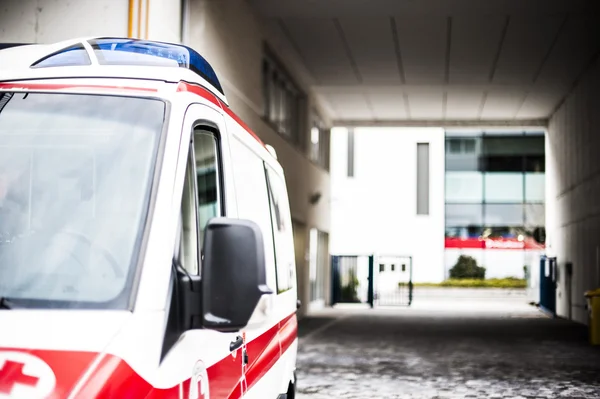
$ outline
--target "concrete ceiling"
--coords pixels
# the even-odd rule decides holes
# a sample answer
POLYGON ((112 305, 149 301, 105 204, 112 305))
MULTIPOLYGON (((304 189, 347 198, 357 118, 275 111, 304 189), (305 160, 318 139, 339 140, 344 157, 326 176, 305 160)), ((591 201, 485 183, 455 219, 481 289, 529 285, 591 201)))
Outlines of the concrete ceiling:
POLYGON ((595 0, 276 0, 248 0, 269 23, 275 26, 303 62, 314 83, 314 90, 337 124, 373 124, 452 121, 477 123, 484 121, 513 124, 537 124, 550 116, 598 54, 600 49, 600 2, 595 0))

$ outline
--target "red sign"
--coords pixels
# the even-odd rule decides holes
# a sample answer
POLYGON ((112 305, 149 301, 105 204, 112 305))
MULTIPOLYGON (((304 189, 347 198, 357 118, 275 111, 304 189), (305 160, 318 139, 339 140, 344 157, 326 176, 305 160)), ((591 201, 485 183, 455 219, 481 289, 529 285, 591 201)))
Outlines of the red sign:
POLYGON ((464 249, 492 249, 515 250, 536 250, 543 249, 544 245, 539 244, 531 238, 526 238, 522 240, 514 239, 496 238, 490 239, 492 238, 483 239, 485 238, 468 238, 466 239, 445 237, 445 248, 464 249))

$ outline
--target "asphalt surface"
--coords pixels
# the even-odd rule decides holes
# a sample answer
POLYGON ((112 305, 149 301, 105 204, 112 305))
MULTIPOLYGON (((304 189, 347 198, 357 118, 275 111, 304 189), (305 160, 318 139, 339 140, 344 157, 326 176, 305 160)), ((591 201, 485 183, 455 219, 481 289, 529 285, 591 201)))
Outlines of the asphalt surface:
POLYGON ((525 304, 522 297, 467 298, 444 298, 416 301, 412 308, 363 309, 352 307, 328 310, 301 320, 299 332, 300 340, 298 359, 298 399, 350 398, 383 399, 416 398, 422 399, 463 398, 569 398, 600 399, 600 348, 589 346, 587 327, 563 320, 549 318, 534 307, 525 304))

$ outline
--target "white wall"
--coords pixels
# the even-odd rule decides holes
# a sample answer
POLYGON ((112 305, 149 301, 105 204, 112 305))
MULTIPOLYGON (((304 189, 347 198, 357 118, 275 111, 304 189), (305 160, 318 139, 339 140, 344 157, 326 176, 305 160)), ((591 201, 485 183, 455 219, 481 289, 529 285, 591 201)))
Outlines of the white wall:
POLYGON ((548 189, 547 207, 548 251, 557 257, 559 268, 559 284, 557 296, 557 310, 559 315, 572 318, 583 323, 587 323, 587 314, 584 308, 585 300, 583 293, 587 290, 600 287, 600 196, 600 158, 597 153, 600 146, 600 136, 598 129, 600 122, 600 62, 596 60, 563 105, 551 118, 548 133, 547 163, 548 189), (565 274, 565 264, 568 260, 573 263, 573 278, 569 288, 565 274))
POLYGON ((126 36, 171 42, 181 42, 181 0, 133 0, 131 7, 128 0, 0 0, 0 42, 50 43, 76 37, 95 36, 126 36))
POLYGON ((449 270, 455 265, 457 260, 460 255, 465 255, 470 256, 476 259, 478 265, 486 268, 486 278, 504 278, 508 277, 525 278, 523 266, 528 266, 529 270, 535 273, 539 272, 539 258, 545 252, 538 250, 491 249, 484 250, 482 249, 460 249, 450 248, 445 250, 445 257, 446 277, 449 277, 449 270))
POLYGON ((50 1, 30 0, 0 0, 0 42, 50 43, 81 36, 106 35, 126 36, 128 29, 128 0, 54 0, 50 1))
POLYGON ((331 250, 332 254, 369 254, 402 255, 413 256, 413 282, 438 282, 444 279, 444 130, 436 128, 355 128, 355 178, 347 178, 347 129, 335 128, 332 133, 331 176, 332 183, 331 250), (430 146, 430 214, 426 216, 416 215, 416 155, 418 142, 428 142, 430 146))

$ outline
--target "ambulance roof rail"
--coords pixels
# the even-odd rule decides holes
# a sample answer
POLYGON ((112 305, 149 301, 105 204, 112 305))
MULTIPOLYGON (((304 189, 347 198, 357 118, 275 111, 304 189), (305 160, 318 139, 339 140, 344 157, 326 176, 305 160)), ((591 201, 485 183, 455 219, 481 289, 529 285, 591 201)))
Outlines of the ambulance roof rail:
POLYGON ((46 68, 84 66, 143 66, 184 68, 203 78, 191 83, 196 83, 205 86, 227 104, 227 100, 219 80, 213 68, 200 54, 190 47, 179 44, 137 39, 116 37, 93 37, 89 38, 79 38, 46 45, 10 45, 4 50, 0 49, 0 55, 10 53, 11 64, 33 69, 46 68))

